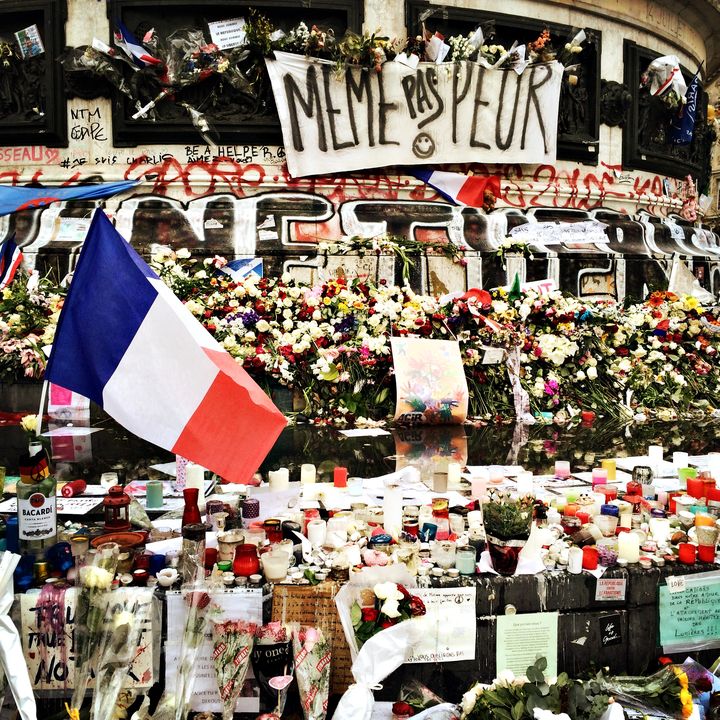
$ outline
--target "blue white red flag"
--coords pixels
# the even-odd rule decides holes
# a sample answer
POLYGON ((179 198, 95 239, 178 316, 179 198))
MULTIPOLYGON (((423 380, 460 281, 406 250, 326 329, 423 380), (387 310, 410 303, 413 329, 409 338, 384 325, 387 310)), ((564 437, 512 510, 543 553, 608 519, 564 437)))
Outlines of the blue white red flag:
POLYGON ((70 200, 106 198, 128 190, 136 186, 139 182, 138 180, 125 181, 88 185, 61 187, 57 186, 35 187, 0 186, 0 216, 6 215, 24 210, 44 207, 54 202, 70 200))
POLYGON ((479 208, 483 208, 485 191, 489 189, 495 197, 499 197, 501 193, 501 187, 500 176, 494 175, 486 176, 466 175, 459 173, 436 171, 425 169, 410 169, 410 174, 428 184, 448 200, 455 204, 479 208))
POLYGON ((669 136, 672 143, 678 145, 687 145, 692 143, 696 118, 699 89, 699 79, 700 67, 697 72, 689 84, 685 98, 686 101, 680 108, 679 114, 672 121, 669 136))
POLYGON ((59 320, 45 378, 91 399, 133 434, 204 466, 231 482, 245 483, 250 480, 287 422, 265 393, 205 329, 115 229, 103 212, 97 209, 87 236, 59 320))
POLYGON ((0 252, 0 290, 4 289, 12 281, 17 270, 21 263, 23 255, 21 251, 15 243, 15 237, 14 235, 5 241, 0 252))
POLYGON ((155 65, 162 65, 162 61, 152 56, 137 40, 133 34, 119 19, 117 22, 117 29, 114 33, 114 43, 125 52, 127 56, 140 66, 155 65))

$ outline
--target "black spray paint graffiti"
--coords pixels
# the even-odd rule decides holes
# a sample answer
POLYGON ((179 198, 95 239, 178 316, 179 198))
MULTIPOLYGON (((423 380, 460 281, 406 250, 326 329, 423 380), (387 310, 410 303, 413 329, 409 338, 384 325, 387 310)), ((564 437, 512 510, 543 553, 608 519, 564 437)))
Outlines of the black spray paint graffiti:
MULTIPOLYGON (((185 203, 164 196, 138 195, 121 201, 112 214, 118 230, 146 255, 155 243, 190 248, 203 255, 262 256, 268 273, 290 272, 312 281, 342 269, 349 272, 359 268, 377 278, 397 282, 400 270, 390 258, 325 257, 316 253, 316 241, 334 239, 339 233, 369 237, 388 233, 421 239, 429 237, 444 238, 466 249, 467 266, 463 267, 434 256, 421 257, 410 282, 418 292, 442 292, 468 287, 508 285, 517 270, 527 282, 552 277, 558 287, 584 297, 641 297, 647 290, 666 287, 673 255, 678 254, 686 260, 705 287, 717 293, 720 289, 720 240, 711 232, 647 215, 632 217, 607 211, 497 211, 487 215, 477 209, 438 202, 421 202, 406 200, 354 200, 335 205, 323 195, 295 192, 271 192, 241 199, 229 194, 208 196, 185 203), (553 241, 552 234, 531 244, 533 258, 510 259, 505 267, 496 253, 512 227, 554 220, 570 222, 590 219, 607 224, 602 241, 567 245, 553 241)), ((27 258, 43 271, 51 269, 61 276, 74 267, 95 203, 77 202, 70 204, 60 203, 22 214, 0 218, 0 239, 15 232, 27 258)))

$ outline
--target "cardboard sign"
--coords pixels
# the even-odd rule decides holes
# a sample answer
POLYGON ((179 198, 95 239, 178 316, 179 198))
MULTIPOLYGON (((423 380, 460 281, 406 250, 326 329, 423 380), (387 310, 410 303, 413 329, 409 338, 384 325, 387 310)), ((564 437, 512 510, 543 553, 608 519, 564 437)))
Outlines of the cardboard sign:
POLYGON ((659 613, 660 643, 666 653, 705 648, 713 648, 720 647, 720 572, 711 572, 668 578, 668 585, 659 587, 659 613))
POLYGON ((208 25, 212 41, 220 50, 230 49, 244 45, 247 39, 246 26, 244 18, 237 18, 228 20, 209 22, 208 25))
MULTIPOLYGON (((22 642, 23 652, 33 687, 37 690, 67 690, 72 692, 75 670, 73 640, 76 606, 76 588, 66 590, 63 606, 56 604, 51 607, 39 605, 39 595, 19 595, 20 611, 19 631, 22 642), (48 625, 47 618, 61 614, 65 617, 63 637, 59 637, 48 625)), ((153 590, 146 588, 121 588, 113 592, 113 600, 127 610, 147 613, 134 661, 129 670, 125 687, 146 688, 155 683, 154 665, 158 657, 154 639, 160 637, 159 609, 153 596, 153 590)))
POLYGON ((348 65, 339 75, 335 63, 277 51, 274 59, 266 59, 282 129, 289 172, 293 177, 333 173, 380 166, 430 164, 475 162, 536 164, 555 163, 559 98, 563 68, 559 62, 531 65, 521 75, 511 70, 492 70, 470 60, 439 66, 434 63, 420 63, 416 69, 398 62, 385 63, 379 73, 348 65))

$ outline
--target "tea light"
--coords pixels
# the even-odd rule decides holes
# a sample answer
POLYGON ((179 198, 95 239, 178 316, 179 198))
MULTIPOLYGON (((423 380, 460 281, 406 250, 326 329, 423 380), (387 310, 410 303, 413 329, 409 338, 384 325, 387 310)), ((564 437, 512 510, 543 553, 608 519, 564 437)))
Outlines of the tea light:
POLYGON ((616 459, 603 459, 601 462, 601 468, 606 470, 607 474, 607 482, 614 482, 616 479, 616 459))
POLYGON ((608 473, 607 469, 600 467, 602 468, 593 468, 592 473, 592 483, 593 487, 597 485, 603 485, 607 483, 608 479, 608 473))
POLYGON ((570 477, 570 462, 565 460, 556 460, 554 467, 554 474, 556 478, 563 479, 570 477))
POLYGON ((636 563, 639 561, 640 553, 640 539, 637 534, 630 532, 620 533, 618 537, 618 544, 619 558, 625 560, 629 563, 636 563))
POLYGON ((300 470, 300 483, 304 485, 310 484, 314 484, 316 481, 316 469, 315 465, 311 464, 302 464, 300 470))
POLYGON ((269 488, 274 491, 283 491, 288 489, 289 485, 289 469, 284 467, 274 471, 269 471, 268 476, 269 488))

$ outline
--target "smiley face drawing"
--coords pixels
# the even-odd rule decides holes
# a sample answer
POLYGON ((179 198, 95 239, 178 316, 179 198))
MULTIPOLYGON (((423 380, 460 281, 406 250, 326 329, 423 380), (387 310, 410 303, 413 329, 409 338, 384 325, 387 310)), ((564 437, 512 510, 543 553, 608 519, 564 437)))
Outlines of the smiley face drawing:
POLYGON ((412 150, 416 157, 420 159, 429 159, 435 152, 435 142, 429 134, 425 132, 421 132, 415 138, 412 145, 412 150))

